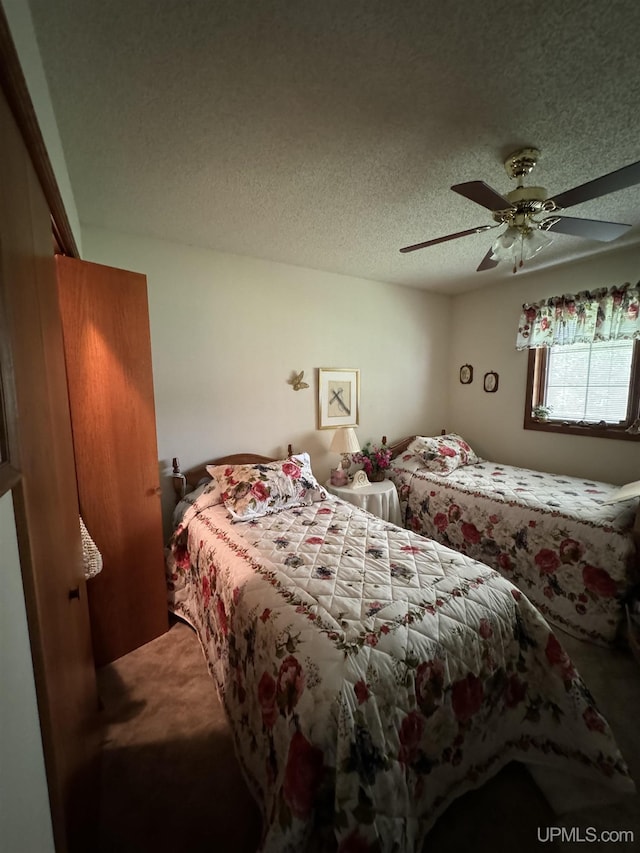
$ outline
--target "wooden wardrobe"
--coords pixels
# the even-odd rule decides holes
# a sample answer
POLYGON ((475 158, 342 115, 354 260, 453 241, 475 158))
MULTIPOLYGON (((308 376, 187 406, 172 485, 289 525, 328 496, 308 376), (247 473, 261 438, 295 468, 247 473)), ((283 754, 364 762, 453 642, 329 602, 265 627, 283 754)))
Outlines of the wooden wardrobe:
POLYGON ((152 368, 146 277, 142 275, 58 255, 56 261, 80 508, 85 523, 104 559, 103 571, 87 582, 95 665, 102 666, 159 636, 168 629, 168 619, 152 368))

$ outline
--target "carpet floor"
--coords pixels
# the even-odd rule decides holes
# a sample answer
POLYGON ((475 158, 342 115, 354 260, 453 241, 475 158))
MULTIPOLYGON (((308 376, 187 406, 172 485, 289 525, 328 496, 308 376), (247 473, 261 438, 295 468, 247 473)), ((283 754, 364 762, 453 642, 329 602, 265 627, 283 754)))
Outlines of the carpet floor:
MULTIPOLYGON (((177 621, 166 634, 97 672, 104 717, 104 734, 98 853, 255 853, 260 839, 260 813, 248 790, 235 757, 231 734, 194 631, 177 621)), ((512 763, 483 787, 456 800, 437 823, 425 841, 424 851, 490 851, 494 853, 571 850, 585 845, 579 841, 543 842, 548 827, 589 828, 633 831, 635 842, 588 843, 589 851, 630 851, 640 846, 640 795, 628 796, 615 805, 557 818, 523 767, 512 763)), ((590 646, 560 633, 560 638, 612 726, 620 748, 640 789, 640 741, 637 718, 640 711, 640 666, 629 654, 590 646)))

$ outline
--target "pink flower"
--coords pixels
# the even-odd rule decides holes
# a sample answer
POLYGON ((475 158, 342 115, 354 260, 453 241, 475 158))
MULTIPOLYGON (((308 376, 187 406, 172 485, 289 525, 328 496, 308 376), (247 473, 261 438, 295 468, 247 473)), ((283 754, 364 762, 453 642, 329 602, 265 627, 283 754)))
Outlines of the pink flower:
POLYGON ((258 684, 258 700, 261 708, 263 724, 269 729, 272 729, 276 721, 278 714, 278 710, 276 704, 276 682, 269 673, 265 671, 262 676, 258 684))
POLYGON ((456 450, 445 445, 441 445, 439 448, 439 454, 443 456, 450 457, 456 457, 456 450))
POLYGON ((216 603, 216 608, 217 612, 218 620, 221 632, 226 637, 228 633, 228 625, 227 614, 224 605, 224 603, 219 596, 216 603))
POLYGON ((441 534, 445 530, 448 525, 449 521, 447 515, 439 511, 435 516, 433 520, 436 527, 441 534))
POLYGON ((481 707, 484 696, 483 685, 481 680, 471 672, 465 678, 458 681, 453 684, 451 692, 452 707, 457 718, 462 722, 469 720, 481 707))
POLYGON ((419 712, 414 710, 405 716, 402 722, 399 734, 400 745, 399 756, 400 763, 406 764, 410 763, 414 758, 423 734, 425 724, 425 720, 419 712))
POLYGON ((260 501, 264 501, 268 499, 270 493, 267 487, 264 482, 258 481, 252 485, 251 489, 251 493, 256 499, 260 501))
POLYGON ((173 553, 177 567, 181 569, 190 569, 190 558, 188 550, 185 545, 175 545, 173 549, 173 553))
POLYGON ((556 571, 560 564, 560 560, 557 554, 553 551, 549 549, 541 549, 535 557, 534 560, 539 569, 540 574, 552 574, 556 571))
POLYGON ((358 700, 358 703, 361 704, 366 701, 369 697, 370 693, 365 681, 361 679, 354 686, 354 691, 358 700))
POLYGON ((605 569, 587 565, 582 570, 583 581, 586 589, 603 598, 612 598, 616 596, 617 592, 617 587, 615 582, 605 569))
POLYGON ((575 671, 573 665, 569 657, 553 633, 550 633, 546 644, 545 652, 547 659, 552 666, 556 666, 560 671, 564 681, 569 681, 575 677, 575 671))
POLYGON ((464 522, 461 526, 462 535, 466 541, 476 544, 480 542, 481 534, 473 523, 468 522, 464 522))
POLYGON ((487 618, 481 618, 479 625, 479 630, 480 636, 484 639, 490 638, 493 634, 493 630, 491 624, 487 618))
POLYGON ((310 743, 301 732, 297 731, 293 735, 290 742, 283 787, 283 795, 293 814, 300 819, 304 819, 310 814, 323 773, 323 754, 321 750, 310 743))
POLYGON ((283 661, 280 667, 277 681, 278 705, 289 713, 292 712, 304 690, 305 684, 305 677, 301 666, 294 656, 288 655, 283 661))
POLYGON ((415 686, 417 704, 427 718, 433 714, 442 700, 444 680, 444 665, 440 659, 435 658, 419 665, 416 671, 415 686))
POLYGON ((211 596, 211 589, 210 584, 209 577, 205 575, 202 579, 202 590, 203 606, 205 610, 208 608, 211 596))
POLYGON ((448 517, 451 522, 458 520, 460 518, 461 512, 459 506, 453 503, 448 510, 448 517))
POLYGON ((307 538, 306 542, 309 544, 315 545, 319 545, 323 543, 323 537, 313 536, 307 538))
POLYGON ((512 571, 513 568, 510 556, 507 553, 501 552, 498 558, 498 564, 500 568, 504 571, 512 571))
POLYGON ((300 467, 292 462, 285 462, 282 466, 282 472, 287 476, 293 479, 299 479, 301 476, 301 471, 300 467))

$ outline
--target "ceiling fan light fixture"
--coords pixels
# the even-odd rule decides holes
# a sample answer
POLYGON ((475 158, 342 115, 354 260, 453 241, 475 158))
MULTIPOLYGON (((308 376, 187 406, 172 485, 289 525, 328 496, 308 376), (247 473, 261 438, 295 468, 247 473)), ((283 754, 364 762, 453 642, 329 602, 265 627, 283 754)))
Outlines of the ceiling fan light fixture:
POLYGON ((506 230, 499 235, 492 246, 492 254, 495 260, 501 261, 512 260, 514 253, 514 246, 519 235, 517 227, 509 226, 506 230))
POLYGON ((521 256, 523 260, 531 260, 537 253, 551 244, 553 240, 546 232, 541 230, 537 225, 533 227, 528 228, 522 236, 521 256))
POLYGON ((492 247, 492 256, 497 261, 508 261, 512 264, 514 273, 524 266, 524 262, 531 259, 540 251, 552 243, 552 238, 545 232, 539 229, 539 225, 531 220, 525 220, 521 225, 509 225, 506 230, 499 235, 492 247))

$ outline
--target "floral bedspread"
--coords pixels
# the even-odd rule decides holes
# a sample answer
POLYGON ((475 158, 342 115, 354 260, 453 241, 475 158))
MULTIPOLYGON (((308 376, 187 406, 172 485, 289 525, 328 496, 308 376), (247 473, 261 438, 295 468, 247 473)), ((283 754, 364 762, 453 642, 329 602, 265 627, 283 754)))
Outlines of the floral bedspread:
POLYGON ((617 490, 616 486, 487 462, 459 467, 447 476, 426 471, 416 457, 408 454, 393 461, 389 476, 397 485, 405 526, 492 566, 524 591, 551 623, 580 638, 607 645, 615 639, 622 615, 621 599, 633 581, 631 569, 635 554, 632 533, 637 501, 632 500, 604 506, 603 501, 617 490))
POLYGON ((634 788, 607 724, 548 624, 520 591, 489 567, 339 500, 326 500, 245 522, 230 523, 222 506, 208 506, 206 493, 186 513, 175 534, 167 563, 170 609, 195 626, 233 730, 239 758, 264 815, 262 851, 277 853, 327 849, 346 851, 420 851, 427 830, 455 797, 481 784, 512 760, 541 764, 621 792, 634 788))

